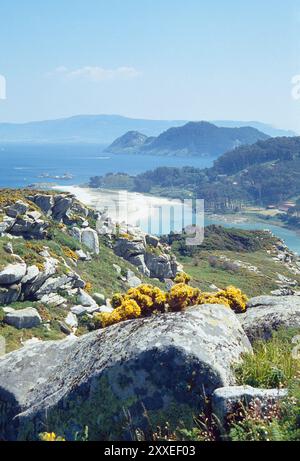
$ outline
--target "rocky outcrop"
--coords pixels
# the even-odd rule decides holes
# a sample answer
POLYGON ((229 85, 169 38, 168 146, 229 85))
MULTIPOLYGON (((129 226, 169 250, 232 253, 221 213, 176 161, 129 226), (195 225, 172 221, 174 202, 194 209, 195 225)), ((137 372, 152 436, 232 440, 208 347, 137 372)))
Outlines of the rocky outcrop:
POLYGON ((89 213, 94 214, 90 211, 79 202, 78 202, 72 194, 56 194, 38 193, 36 194, 28 195, 27 198, 29 200, 39 207, 46 216, 51 218, 57 221, 62 222, 68 225, 76 224, 79 219, 84 222, 89 213))
POLYGON ((6 440, 33 440, 47 427, 58 434, 73 434, 88 425, 90 440, 118 440, 129 438, 124 419, 125 411, 130 417, 132 426, 147 432, 148 422, 144 415, 144 407, 154 427, 158 422, 167 421, 172 425, 183 419, 188 428, 193 424, 193 416, 200 411, 204 403, 204 394, 209 396, 218 388, 235 384, 232 365, 240 359, 241 354, 251 350, 250 344, 233 312, 224 306, 205 305, 188 309, 184 312, 165 314, 123 323, 86 335, 78 339, 71 337, 67 340, 34 344, 0 358, 0 379, 1 433, 6 440))
POLYGON ((176 260, 175 256, 171 255, 166 246, 162 245, 156 237, 148 235, 141 237, 118 238, 114 248, 115 253, 137 267, 142 274, 152 278, 157 278, 161 280, 174 278, 180 270, 180 266, 176 260))
POLYGON ((251 340, 252 341, 258 338, 269 339, 272 335, 272 333, 282 327, 287 328, 300 328, 300 296, 260 296, 251 299, 248 303, 248 309, 245 314, 240 314, 239 318, 246 333, 251 340))
POLYGON ((268 406, 280 401, 286 397, 288 393, 286 389, 260 389, 249 386, 232 386, 220 388, 215 390, 212 396, 212 413, 224 427, 227 417, 237 411, 239 406, 245 409, 252 403, 256 404, 257 414, 263 416, 268 406))
POLYGON ((62 275, 58 275, 58 269, 59 261, 51 256, 45 250, 44 255, 44 262, 41 269, 35 265, 27 266, 24 261, 16 264, 8 264, 0 273, 0 305, 8 305, 16 301, 33 300, 39 300, 49 304, 58 305, 63 303, 65 299, 57 295, 59 291, 71 289, 79 289, 84 288, 85 283, 77 273, 66 267, 67 274, 62 275))

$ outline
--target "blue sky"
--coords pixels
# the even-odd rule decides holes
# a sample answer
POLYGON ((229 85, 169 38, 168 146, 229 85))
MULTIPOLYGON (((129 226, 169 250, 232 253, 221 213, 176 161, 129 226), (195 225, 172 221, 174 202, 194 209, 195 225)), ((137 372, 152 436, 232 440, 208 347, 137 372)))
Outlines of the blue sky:
POLYGON ((300 26, 299 1, 272 2, 268 0, 241 1, 237 0, 98 0, 52 0, 46 3, 35 0, 0 0, 0 74, 5 76, 7 83, 7 100, 0 100, 0 121, 23 121, 47 119, 85 113, 90 114, 111 113, 143 118, 200 120, 225 119, 266 121, 285 128, 300 129, 300 102, 291 98, 291 78, 300 72, 298 32, 300 26))

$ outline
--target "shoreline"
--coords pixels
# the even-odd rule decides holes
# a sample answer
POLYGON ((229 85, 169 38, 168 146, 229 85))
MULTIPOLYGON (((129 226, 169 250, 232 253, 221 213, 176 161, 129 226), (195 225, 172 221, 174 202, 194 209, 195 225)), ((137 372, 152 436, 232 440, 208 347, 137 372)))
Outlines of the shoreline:
MULTIPOLYGON (((182 212, 182 201, 165 197, 160 197, 149 194, 144 194, 122 190, 114 190, 94 189, 77 185, 69 186, 55 186, 51 188, 63 192, 72 193, 78 200, 91 207, 99 211, 107 210, 109 216, 117 222, 124 223, 139 227, 145 232, 161 235, 170 233, 170 217, 169 210, 171 205, 182 212), (157 215, 157 210, 166 207, 167 215, 162 217, 157 215), (125 209, 125 213, 119 213, 123 203, 125 209), (114 216, 116 209, 119 214, 114 216)), ((258 219, 250 213, 236 215, 230 214, 219 215, 214 213, 205 213, 203 221, 205 227, 213 224, 228 227, 239 228, 243 230, 268 230, 282 240, 295 253, 300 254, 300 240, 299 233, 294 229, 289 229, 284 226, 280 226, 270 220, 258 219)), ((181 232, 182 228, 182 216, 178 215, 174 218, 175 230, 181 232)), ((185 223, 192 223, 191 219, 192 209, 185 223)))
MULTIPOLYGON (((73 193, 79 201, 82 201, 88 205, 93 202, 93 197, 97 198, 97 193, 99 201, 99 192, 104 193, 108 193, 113 195, 120 194, 136 195, 138 197, 145 197, 159 203, 171 204, 172 203, 182 203, 182 199, 178 198, 173 198, 166 196, 158 196, 154 194, 148 193, 131 192, 126 190, 112 189, 96 189, 83 185, 72 185, 68 186, 52 186, 52 189, 73 193)), ((244 211, 236 213, 226 213, 222 214, 206 211, 204 215, 217 221, 221 221, 225 224, 232 224, 232 225, 257 223, 265 224, 267 226, 274 226, 294 232, 300 236, 300 229, 286 225, 279 220, 271 218, 269 219, 263 217, 259 212, 255 213, 248 211, 244 211)))

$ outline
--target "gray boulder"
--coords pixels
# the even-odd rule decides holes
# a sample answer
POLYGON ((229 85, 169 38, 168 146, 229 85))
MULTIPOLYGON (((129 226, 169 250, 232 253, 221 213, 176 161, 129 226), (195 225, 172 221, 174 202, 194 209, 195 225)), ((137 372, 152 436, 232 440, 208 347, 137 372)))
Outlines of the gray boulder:
POLYGON ((51 216, 51 211, 54 204, 54 195, 44 194, 37 195, 39 194, 32 196, 28 196, 27 198, 36 204, 42 211, 45 215, 50 216, 51 216))
POLYGON ((115 310, 113 308, 106 305, 102 305, 101 307, 100 305, 99 312, 102 313, 111 313, 115 310))
POLYGON ((84 261, 88 260, 89 258, 87 254, 82 250, 77 250, 76 252, 76 256, 77 255, 79 260, 84 261))
POLYGON ((246 333, 252 342, 253 341, 259 338, 268 339, 272 336, 273 331, 280 329, 281 327, 288 328, 300 328, 300 297, 296 296, 284 296, 280 297, 276 296, 259 296, 261 297, 252 298, 248 303, 248 310, 243 314, 239 314, 239 318, 246 333))
POLYGON ((35 298, 37 299, 41 299, 44 295, 48 295, 54 292, 54 293, 65 288, 73 279, 72 275, 68 276, 69 275, 61 275, 63 276, 55 277, 49 277, 43 284, 35 293, 35 298))
POLYGON ((37 266, 33 265, 28 267, 27 266, 27 271, 25 276, 22 278, 21 282, 22 284, 31 283, 36 279, 40 272, 37 266))
POLYGON ((14 225, 16 220, 13 218, 7 217, 9 216, 4 216, 3 220, 4 221, 0 222, 0 234, 3 234, 10 231, 10 230, 13 226, 14 225))
POLYGON ((13 284, 13 285, 5 287, 0 287, 0 305, 8 305, 14 302, 18 301, 19 298, 21 294, 21 284, 13 284))
POLYGON ((87 307, 95 306, 96 304, 96 302, 88 293, 81 289, 79 289, 78 300, 81 305, 87 307))
POLYGON ((81 231, 81 242, 91 251, 96 254, 99 254, 99 239, 98 235, 96 231, 90 228, 86 228, 81 231))
POLYGON ((134 274, 135 273, 130 270, 128 270, 127 273, 127 282, 130 287, 130 288, 134 288, 138 287, 142 283, 141 279, 134 274))
POLYGON ((147 267, 145 263, 145 260, 144 255, 136 255, 138 256, 131 257, 128 261, 133 265, 137 267, 140 272, 146 276, 150 277, 150 271, 147 267))
POLYGON ((73 199, 74 198, 70 197, 59 195, 55 197, 54 202, 55 202, 52 211, 52 216, 54 220, 60 221, 64 220, 68 211, 72 205, 73 199))
POLYGON ((19 310, 15 310, 6 314, 4 318, 4 322, 18 329, 28 328, 33 328, 41 324, 42 320, 38 312, 35 308, 31 307, 19 310))
POLYGON ((77 317, 74 313, 70 312, 69 312, 65 319, 65 323, 70 327, 73 328, 77 328, 78 326, 78 321, 77 317))
POLYGON ((147 236, 146 234, 146 242, 147 244, 156 248, 158 246, 159 242, 159 238, 156 237, 152 235, 148 234, 147 236))
POLYGON ((21 263, 17 264, 10 264, 3 269, 0 273, 0 285, 10 285, 14 284, 18 282, 24 277, 26 273, 27 267, 25 263, 21 263))
POLYGON ((115 253, 119 256, 127 260, 138 255, 145 254, 145 249, 144 242, 141 240, 129 240, 125 238, 120 238, 117 242, 114 249, 115 253))
POLYGON ((170 278, 171 279, 175 277, 177 272, 177 263, 168 255, 164 254, 158 255, 151 253, 146 253, 145 258, 145 262, 147 267, 150 271, 150 276, 153 278, 157 278, 161 280, 170 278))
POLYGON ((7 207, 5 211, 8 216, 12 218, 16 218, 19 215, 24 215, 27 211, 29 207, 30 206, 22 201, 16 201, 14 204, 8 207, 7 207))
POLYGON ((72 313, 77 316, 80 316, 86 313, 87 313, 88 308, 85 306, 80 305, 76 305, 71 308, 71 313, 72 313))
POLYGON ((216 388, 232 385, 235 381, 231 365, 240 360, 241 354, 251 350, 250 344, 233 312, 224 306, 214 305, 201 305, 182 312, 166 314, 121 323, 83 336, 78 339, 39 343, 9 354, 0 360, 0 400, 2 404, 2 435, 5 440, 35 440, 46 427, 60 435, 72 434, 88 426, 90 440, 120 440, 129 438, 129 431, 126 427, 124 412, 130 414, 131 426, 145 431, 149 428, 148 419, 143 415, 146 407, 152 427, 168 420, 172 428, 177 423, 179 414, 188 428, 194 425, 193 416, 202 410, 204 403, 204 394, 210 396, 216 388))
POLYGON ((49 225, 48 222, 41 219, 37 220, 31 218, 27 215, 24 215, 17 218, 15 223, 11 229, 10 228, 10 233, 16 236, 20 236, 26 238, 33 239, 31 238, 39 239, 43 239, 47 236, 46 230, 49 225))
POLYGON ((101 304, 105 303, 106 299, 105 295, 101 293, 93 293, 93 298, 97 304, 101 305, 101 304))
POLYGON ((233 386, 229 387, 224 387, 215 390, 212 396, 212 412, 217 418, 221 425, 225 425, 227 417, 235 411, 240 404, 243 408, 247 408, 251 402, 255 402, 258 408, 260 408, 262 415, 269 404, 273 404, 281 400, 287 396, 288 392, 284 389, 259 389, 248 386, 233 386))

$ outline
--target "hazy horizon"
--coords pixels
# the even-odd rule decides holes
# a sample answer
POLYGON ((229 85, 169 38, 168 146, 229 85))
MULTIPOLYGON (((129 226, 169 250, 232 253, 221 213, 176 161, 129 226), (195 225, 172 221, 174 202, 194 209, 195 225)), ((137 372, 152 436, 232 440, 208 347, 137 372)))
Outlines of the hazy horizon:
MULTIPOLYGON (((160 121, 173 122, 181 122, 185 123, 192 122, 206 122, 214 124, 215 123, 227 122, 248 123, 250 127, 251 124, 258 123, 263 125, 267 125, 276 129, 280 129, 290 131, 296 131, 291 128, 283 128, 269 121, 262 120, 258 119, 253 120, 230 119, 219 119, 217 118, 209 120, 199 119, 190 119, 186 120, 181 118, 159 118, 137 117, 129 116, 124 114, 112 113, 80 113, 72 115, 57 117, 58 118, 53 117, 42 119, 37 119, 17 121, 0 121, 0 124, 9 124, 20 125, 34 123, 46 122, 62 120, 73 118, 88 117, 119 117, 132 120, 160 121)), ((300 126, 299 129, 300 132, 300 126)))

